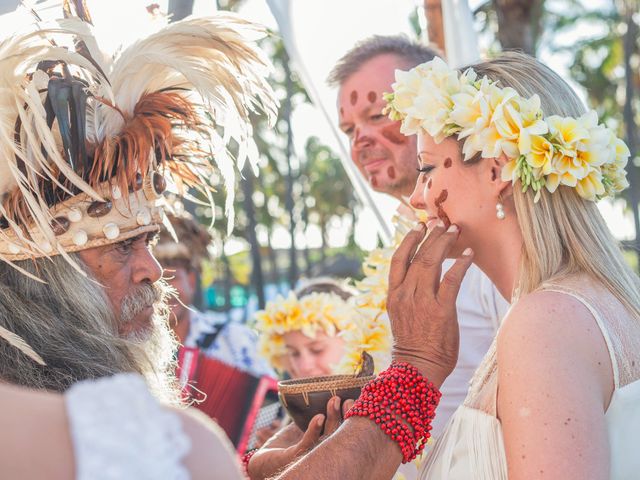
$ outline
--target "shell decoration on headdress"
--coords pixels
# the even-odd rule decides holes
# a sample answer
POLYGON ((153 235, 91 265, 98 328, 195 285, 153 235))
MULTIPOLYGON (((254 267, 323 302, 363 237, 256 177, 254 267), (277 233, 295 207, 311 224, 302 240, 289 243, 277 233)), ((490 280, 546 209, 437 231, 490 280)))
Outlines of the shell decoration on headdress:
POLYGON ((231 223, 233 216, 234 173, 247 159, 255 165, 257 157, 249 116, 252 111, 263 110, 273 121, 278 103, 266 79, 271 65, 254 43, 266 33, 263 28, 228 13, 206 18, 192 18, 177 22, 129 46, 111 59, 101 53, 87 23, 72 17, 25 35, 13 36, 0 43, 0 232, 0 260, 15 265, 15 261, 61 254, 68 257, 67 253, 121 241, 157 229, 163 221, 164 191, 170 187, 187 197, 191 188, 201 191, 211 202, 212 179, 222 177, 227 194, 226 212, 231 223), (83 48, 64 48, 60 45, 74 41, 83 48))
MULTIPOLYGON (((88 24, 77 18, 66 18, 51 25, 38 25, 37 30, 0 41, 0 260, 38 280, 18 265, 16 261, 61 255, 83 275, 85 271, 67 254, 121 241, 158 230, 165 221, 164 207, 171 208, 163 194, 168 188, 189 199, 198 190, 212 203, 211 191, 215 188, 214 179, 222 178, 227 195, 225 211, 232 229, 235 174, 248 159, 256 170, 258 152, 252 138, 251 112, 264 111, 272 122, 276 119, 277 99, 267 80, 271 64, 255 42, 265 35, 265 29, 228 12, 207 18, 191 18, 176 22, 108 57, 101 52, 88 24)), ((44 363, 18 336, 0 329, 0 336, 40 363, 44 363)))

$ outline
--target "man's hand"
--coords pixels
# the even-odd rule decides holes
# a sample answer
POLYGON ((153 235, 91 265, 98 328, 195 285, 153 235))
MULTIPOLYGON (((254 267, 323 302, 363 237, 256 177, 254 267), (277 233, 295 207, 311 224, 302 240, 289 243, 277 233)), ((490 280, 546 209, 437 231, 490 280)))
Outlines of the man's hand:
POLYGON ((353 400, 347 400, 343 403, 341 412, 340 405, 341 401, 339 397, 332 397, 327 404, 326 423, 324 414, 317 414, 310 422, 307 429, 304 433, 293 423, 284 428, 266 442, 263 447, 252 456, 248 468, 249 475, 252 480, 260 480, 268 478, 282 470, 298 458, 313 448, 325 438, 332 434, 340 426, 343 417, 353 404, 353 400))
POLYGON ((387 308, 394 338, 393 359, 411 363, 430 381, 439 387, 455 367, 459 348, 459 333, 456 310, 456 298, 463 278, 472 261, 472 252, 468 248, 442 278, 442 263, 458 238, 459 230, 454 224, 446 230, 442 221, 431 221, 427 230, 422 222, 406 236, 392 258, 389 280, 387 308))

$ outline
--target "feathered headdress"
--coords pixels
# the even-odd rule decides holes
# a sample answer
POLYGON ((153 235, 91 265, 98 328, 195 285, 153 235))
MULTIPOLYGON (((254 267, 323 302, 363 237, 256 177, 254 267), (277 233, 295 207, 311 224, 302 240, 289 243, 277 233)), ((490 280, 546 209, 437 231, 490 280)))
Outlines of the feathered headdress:
POLYGON ((258 108, 274 118, 276 106, 273 91, 267 83, 268 62, 253 43, 264 33, 263 29, 228 13, 213 17, 192 19, 174 23, 125 49, 113 59, 104 59, 87 24, 75 18, 60 20, 56 26, 0 42, 0 243, 0 259, 9 262, 82 250, 120 241, 157 228, 162 218, 162 193, 170 183, 185 196, 189 188, 197 188, 210 197, 212 175, 217 166, 227 189, 227 213, 231 216, 235 161, 240 169, 246 159, 257 160, 248 114, 258 108), (82 40, 74 51, 55 45, 56 38, 82 40), (237 149, 235 160, 228 147, 232 139, 237 149))
MULTIPOLYGON (((212 179, 222 177, 227 191, 226 212, 232 221, 233 188, 236 163, 240 170, 246 160, 258 161, 249 116, 253 110, 261 110, 274 120, 277 106, 274 93, 266 81, 270 64, 254 42, 266 34, 263 28, 228 13, 209 18, 194 18, 175 23, 135 43, 113 58, 106 58, 99 49, 88 24, 75 17, 59 20, 56 24, 25 35, 14 36, 0 43, 0 259, 23 271, 16 261, 60 254, 80 270, 67 253, 115 243, 158 229, 164 220, 162 192, 170 185, 185 197, 192 188, 202 191, 211 202, 212 179)), ((19 348, 17 341, 1 335, 19 348)))

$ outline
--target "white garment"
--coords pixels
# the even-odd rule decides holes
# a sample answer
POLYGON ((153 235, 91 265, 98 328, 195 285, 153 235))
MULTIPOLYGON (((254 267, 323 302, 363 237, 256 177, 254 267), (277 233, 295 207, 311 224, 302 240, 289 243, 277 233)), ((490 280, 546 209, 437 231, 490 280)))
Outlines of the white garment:
MULTIPOLYGON (((469 382, 488 350, 499 326, 500 322, 508 309, 509 305, 485 274, 476 266, 472 264, 462 282, 456 304, 460 335, 460 347, 458 361, 454 370, 441 387, 442 397, 433 424, 432 434, 434 439, 438 438, 452 415, 465 399, 469 388, 469 382)), ((443 275, 453 264, 454 260, 446 260, 443 264, 443 275)))
MULTIPOLYGON (((637 453, 640 437, 640 325, 610 293, 606 294, 583 281, 563 281, 563 286, 555 285, 545 286, 545 290, 565 293, 578 300, 590 310, 605 339, 612 361, 615 389, 605 416, 609 439, 610 453, 610 480, 637 480, 640 476, 640 457, 637 453)), ((420 479, 425 480, 507 480, 507 467, 505 450, 500 422, 496 416, 497 408, 498 374, 496 343, 495 339, 490 349, 474 377, 467 398, 451 419, 444 432, 428 453, 421 470, 420 479)))
POLYGON ((122 480, 126 479, 149 480, 189 480, 189 474, 182 462, 190 449, 190 441, 183 431, 181 421, 175 413, 161 407, 149 392, 143 378, 133 374, 122 374, 93 381, 80 382, 67 391, 65 398, 75 456, 77 480, 122 480))
MULTIPOLYGON (((143 378, 134 374, 121 374, 92 381, 84 381, 75 385, 65 393, 66 408, 74 451, 77 480, 189 480, 191 475, 183 463, 191 449, 191 441, 184 431, 182 419, 176 411, 161 406, 149 392, 143 378)), ((219 467, 216 478, 237 479, 241 477, 232 445, 221 430, 212 424, 211 429, 215 436, 213 448, 208 453, 219 467)))

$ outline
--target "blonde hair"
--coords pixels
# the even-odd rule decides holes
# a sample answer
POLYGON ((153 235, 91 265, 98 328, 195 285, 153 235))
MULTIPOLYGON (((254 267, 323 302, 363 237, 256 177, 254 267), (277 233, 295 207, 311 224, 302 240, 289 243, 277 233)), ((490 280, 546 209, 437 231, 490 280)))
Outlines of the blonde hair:
MULTIPOLYGON (((617 241, 610 232, 595 203, 581 198, 574 188, 561 186, 552 194, 542 188, 540 200, 534 203, 534 192, 530 189, 524 194, 518 185, 514 185, 513 194, 518 220, 524 239, 522 260, 515 298, 539 289, 543 283, 557 281, 577 273, 585 273, 602 284, 637 317, 640 318, 640 279, 625 261, 617 241)), ((480 77, 485 76, 499 83, 501 87, 512 87, 522 96, 527 98, 536 94, 540 97, 542 109, 546 117, 553 115, 578 117, 585 113, 585 107, 568 84, 560 76, 531 56, 514 52, 507 52, 494 59, 470 66, 480 77)))

